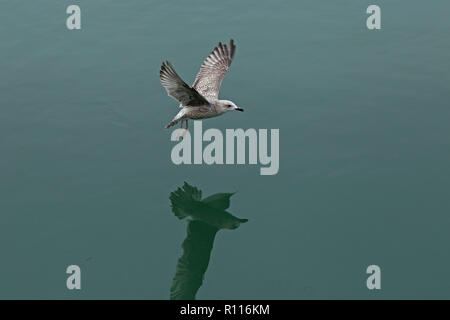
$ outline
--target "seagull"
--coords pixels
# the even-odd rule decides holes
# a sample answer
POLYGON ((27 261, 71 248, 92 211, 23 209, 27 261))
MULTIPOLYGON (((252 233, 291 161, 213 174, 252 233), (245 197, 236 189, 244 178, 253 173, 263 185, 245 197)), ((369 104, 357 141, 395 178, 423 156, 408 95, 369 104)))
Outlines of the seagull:
POLYGON ((181 110, 165 128, 169 128, 181 121, 181 128, 183 128, 183 121, 186 121, 186 132, 188 128, 188 119, 204 119, 218 116, 230 110, 245 111, 230 100, 219 100, 218 96, 221 83, 233 59, 236 47, 231 39, 228 46, 219 42, 209 56, 204 60, 192 86, 187 85, 176 72, 172 64, 167 61, 163 62, 160 71, 160 79, 162 86, 166 89, 168 96, 172 97, 180 103, 181 110))

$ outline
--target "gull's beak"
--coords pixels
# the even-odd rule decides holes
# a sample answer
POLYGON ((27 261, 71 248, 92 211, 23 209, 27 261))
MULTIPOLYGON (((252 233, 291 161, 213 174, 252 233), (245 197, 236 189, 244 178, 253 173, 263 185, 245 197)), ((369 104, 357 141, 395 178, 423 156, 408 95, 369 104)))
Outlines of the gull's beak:
POLYGON ((243 112, 244 110, 244 109, 237 107, 235 109, 236 111, 240 111, 243 112))

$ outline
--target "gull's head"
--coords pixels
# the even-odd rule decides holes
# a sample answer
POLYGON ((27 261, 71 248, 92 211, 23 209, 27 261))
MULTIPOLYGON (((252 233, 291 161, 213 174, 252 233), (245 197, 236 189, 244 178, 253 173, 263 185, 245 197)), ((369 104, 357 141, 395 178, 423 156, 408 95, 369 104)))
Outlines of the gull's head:
POLYGON ((219 100, 219 107, 220 107, 222 112, 225 112, 233 110, 239 111, 243 112, 244 110, 236 105, 236 104, 229 100, 219 100))

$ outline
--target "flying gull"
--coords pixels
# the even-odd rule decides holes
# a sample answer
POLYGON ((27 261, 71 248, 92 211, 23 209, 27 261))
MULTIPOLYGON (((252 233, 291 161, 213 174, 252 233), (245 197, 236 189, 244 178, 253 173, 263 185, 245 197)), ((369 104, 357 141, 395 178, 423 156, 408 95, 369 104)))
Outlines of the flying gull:
POLYGON ((236 48, 232 39, 228 45, 219 43, 204 61, 196 77, 192 87, 186 84, 175 71, 171 63, 167 61, 162 64, 160 71, 160 80, 168 95, 179 101, 181 110, 165 128, 169 128, 181 121, 181 127, 182 129, 184 120, 188 129, 188 119, 202 119, 214 117, 221 115, 226 112, 231 110, 244 111, 230 100, 219 100, 218 96, 221 83, 227 71, 231 64, 236 48))

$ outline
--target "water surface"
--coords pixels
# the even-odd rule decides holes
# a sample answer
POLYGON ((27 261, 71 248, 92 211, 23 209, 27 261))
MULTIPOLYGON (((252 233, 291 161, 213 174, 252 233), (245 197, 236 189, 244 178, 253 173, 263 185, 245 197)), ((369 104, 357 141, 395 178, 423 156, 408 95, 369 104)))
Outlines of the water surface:
POLYGON ((78 0, 82 13, 82 30, 70 31, 65 28, 66 7, 75 1, 33 1, 17 0, 0 2, 0 176, 0 247, 2 254, 0 273, 0 298, 114 298, 169 299, 170 286, 187 228, 171 214, 169 193, 186 181, 210 193, 238 191, 229 209, 238 216, 245 216, 250 222, 231 232, 218 232, 208 269, 197 299, 407 298, 448 298, 450 259, 449 254, 450 120, 449 102, 450 2, 442 0, 376 1, 382 7, 382 30, 370 32, 365 26, 367 1, 183 1, 148 1, 78 0), (176 102, 168 98, 157 77, 162 60, 170 60, 187 83, 192 83, 202 61, 217 43, 232 38, 238 46, 234 62, 222 86, 221 97, 233 100, 245 109, 245 113, 232 113, 203 122, 204 128, 280 128, 280 172, 274 176, 259 176, 259 166, 175 166, 170 159, 170 132, 163 129, 178 110, 176 102), (366 289, 366 266, 377 263, 382 268, 382 291, 372 292, 366 289), (72 263, 82 268, 82 291, 67 291, 65 268, 72 263))

